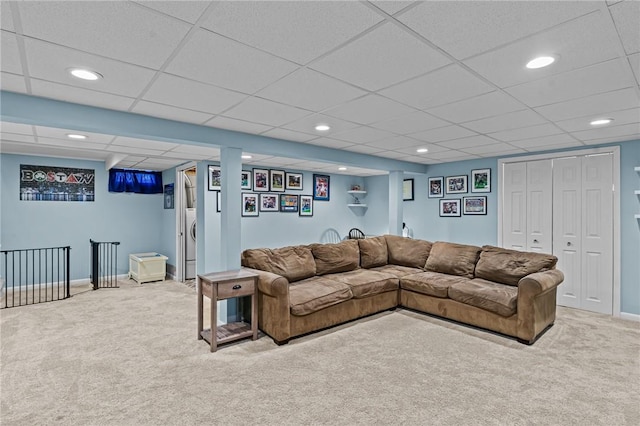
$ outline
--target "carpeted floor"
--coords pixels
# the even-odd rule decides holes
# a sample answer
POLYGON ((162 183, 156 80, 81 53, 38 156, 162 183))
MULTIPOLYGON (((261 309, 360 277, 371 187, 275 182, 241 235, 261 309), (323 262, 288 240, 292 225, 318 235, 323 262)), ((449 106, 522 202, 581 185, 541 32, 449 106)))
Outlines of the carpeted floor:
POLYGON ((196 340, 196 298, 194 290, 180 283, 169 281, 139 285, 124 281, 119 289, 80 292, 68 300, 0 311, 1 385, 0 424, 5 425, 241 425, 374 424, 441 425, 640 425, 640 323, 559 307, 556 325, 533 346, 525 346, 511 339, 401 309, 381 314, 300 338, 280 348, 266 335, 256 341, 244 340, 221 348, 212 355, 206 343, 196 340))

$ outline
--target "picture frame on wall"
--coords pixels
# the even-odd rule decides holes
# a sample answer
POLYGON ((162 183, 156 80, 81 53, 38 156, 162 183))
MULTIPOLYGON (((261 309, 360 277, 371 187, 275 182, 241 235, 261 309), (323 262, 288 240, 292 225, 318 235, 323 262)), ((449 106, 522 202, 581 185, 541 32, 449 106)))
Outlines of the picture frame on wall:
POLYGON ((208 191, 219 191, 221 188, 221 168, 218 166, 208 165, 208 191))
POLYGON ((330 175, 313 174, 313 196, 314 200, 321 201, 330 201, 330 175))
POLYGON ((255 217, 259 215, 259 211, 258 204, 259 206, 258 194, 254 193, 242 193, 242 216, 247 217, 255 217))
POLYGON ((285 174, 284 170, 270 170, 270 192, 285 192, 285 174))
POLYGON ((253 172, 253 192, 269 192, 269 169, 262 169, 254 168, 252 172, 253 172))
POLYGON ((461 199, 440 199, 439 202, 439 217, 461 217, 461 199))
POLYGON ((294 173, 286 172, 286 190, 303 190, 303 173, 294 173))
POLYGON ((299 204, 299 200, 298 195, 286 194, 280 194, 280 211, 283 212, 295 213, 298 212, 299 204))
POLYGON ((440 198, 444 197, 444 177, 428 177, 428 198, 440 198))
POLYGON ((413 201, 414 199, 414 180, 415 179, 412 178, 408 179, 404 179, 403 182, 403 201, 413 201))
POLYGON ((491 168, 485 169, 477 169, 471 171, 471 193, 478 193, 491 192, 491 168))
POLYGON ((471 196, 469 197, 463 197, 463 215, 487 215, 487 196, 471 196))
POLYGON ((242 170, 241 173, 241 190, 252 190, 252 172, 248 170, 242 170))
POLYGON ((454 176, 446 177, 445 182, 446 193, 449 194, 464 193, 468 193, 467 184, 467 175, 460 175, 454 176))
POLYGON ((300 199, 299 203, 300 205, 299 216, 302 216, 309 217, 313 216, 313 196, 311 195, 300 195, 300 199))
POLYGON ((221 191, 217 191, 216 198, 216 212, 221 212, 221 191))
POLYGON ((279 212, 279 196, 276 194, 260 194, 260 212, 279 212))

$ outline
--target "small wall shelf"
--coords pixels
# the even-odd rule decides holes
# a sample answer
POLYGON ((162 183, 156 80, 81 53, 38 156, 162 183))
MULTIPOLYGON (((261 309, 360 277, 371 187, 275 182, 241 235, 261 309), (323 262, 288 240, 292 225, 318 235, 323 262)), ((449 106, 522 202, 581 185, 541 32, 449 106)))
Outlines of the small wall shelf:
POLYGON ((348 204, 348 207, 367 207, 367 204, 359 203, 351 203, 353 204, 348 204))

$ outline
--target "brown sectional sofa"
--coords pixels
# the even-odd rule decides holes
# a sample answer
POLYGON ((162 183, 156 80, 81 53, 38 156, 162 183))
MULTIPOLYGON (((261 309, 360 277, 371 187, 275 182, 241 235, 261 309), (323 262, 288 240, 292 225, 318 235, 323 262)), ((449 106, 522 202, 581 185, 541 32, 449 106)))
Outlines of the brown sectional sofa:
POLYGON ((488 246, 479 247, 445 242, 435 242, 386 235, 379 237, 345 241, 335 244, 315 244, 274 249, 249 249, 242 252, 242 265, 259 273, 258 296, 259 328, 281 345, 291 338, 365 316, 400 306, 454 320, 514 337, 524 343, 531 344, 555 321, 556 288, 564 279, 562 272, 554 268, 558 258, 547 254, 523 252, 488 246))

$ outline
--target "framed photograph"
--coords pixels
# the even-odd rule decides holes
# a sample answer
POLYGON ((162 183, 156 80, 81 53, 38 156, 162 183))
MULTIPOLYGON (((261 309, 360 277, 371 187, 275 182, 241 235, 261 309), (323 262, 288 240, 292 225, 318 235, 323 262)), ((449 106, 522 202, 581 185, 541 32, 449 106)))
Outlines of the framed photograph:
POLYGON ((292 173, 286 172, 286 190, 303 190, 303 173, 292 173))
POLYGON ((269 170, 265 169, 261 169, 253 168, 253 191, 260 192, 269 192, 269 170))
POLYGON ((461 175, 459 176, 454 176, 446 177, 446 194, 463 193, 467 193, 467 175, 461 175))
POLYGON ((461 215, 460 202, 462 201, 459 199, 441 199, 439 203, 440 207, 439 216, 442 217, 460 217, 461 215))
POLYGON ((285 192, 285 172, 282 170, 270 170, 270 192, 285 192))
POLYGON ((300 205, 299 216, 306 216, 308 217, 313 216, 313 196, 309 195, 300 195, 300 205))
POLYGON ((313 181, 314 186, 313 191, 313 196, 314 200, 323 201, 330 201, 330 176, 328 175, 313 174, 313 181))
POLYGON ((217 191, 216 202, 216 212, 221 212, 221 191, 217 191))
POLYGON ((242 170, 241 173, 241 190, 251 190, 252 188, 252 172, 247 170, 242 170))
POLYGON ((403 201, 413 201, 414 199, 414 179, 412 178, 410 179, 404 179, 403 182, 403 201))
POLYGON ((280 212, 289 212, 293 213, 298 212, 298 201, 299 203, 298 195, 284 194, 280 194, 280 212))
POLYGON ((480 169, 476 170, 471 170, 471 192, 479 193, 486 192, 491 192, 490 186, 491 176, 491 169, 480 169))
POLYGON ((260 212, 275 212, 279 211, 279 198, 277 194, 260 194, 260 212))
POLYGON ((242 216, 249 217, 255 217, 259 215, 258 202, 258 194, 252 193, 242 193, 242 216))
POLYGON ((463 215, 487 215, 487 196, 472 196, 470 197, 463 197, 463 215))
POLYGON ((208 191, 219 191, 221 188, 221 168, 218 166, 208 165, 208 191))
POLYGON ((428 180, 428 198, 442 198, 444 195, 444 177, 429 177, 428 180))

